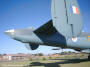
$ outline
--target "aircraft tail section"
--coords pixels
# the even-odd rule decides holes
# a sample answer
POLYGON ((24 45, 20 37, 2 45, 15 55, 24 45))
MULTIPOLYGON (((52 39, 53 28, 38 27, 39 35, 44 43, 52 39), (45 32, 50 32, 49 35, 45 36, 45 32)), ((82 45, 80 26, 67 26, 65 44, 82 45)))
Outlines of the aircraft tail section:
POLYGON ((66 37, 75 37, 79 36, 82 31, 83 27, 82 21, 81 14, 78 3, 77 4, 77 0, 52 0, 52 17, 53 25, 58 31, 60 33, 66 37))

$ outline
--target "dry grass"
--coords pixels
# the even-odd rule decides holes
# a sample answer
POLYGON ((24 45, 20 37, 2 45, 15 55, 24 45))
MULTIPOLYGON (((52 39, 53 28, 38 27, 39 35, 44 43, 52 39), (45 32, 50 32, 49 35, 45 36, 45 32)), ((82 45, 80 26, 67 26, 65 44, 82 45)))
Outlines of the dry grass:
POLYGON ((79 54, 81 55, 64 55, 57 57, 44 57, 46 58, 42 57, 43 58, 40 57, 39 59, 39 57, 33 60, 33 57, 32 59, 29 59, 33 61, 19 61, 5 62, 0 62, 0 67, 90 67, 90 61, 89 61, 86 59, 87 55, 83 54, 79 54))

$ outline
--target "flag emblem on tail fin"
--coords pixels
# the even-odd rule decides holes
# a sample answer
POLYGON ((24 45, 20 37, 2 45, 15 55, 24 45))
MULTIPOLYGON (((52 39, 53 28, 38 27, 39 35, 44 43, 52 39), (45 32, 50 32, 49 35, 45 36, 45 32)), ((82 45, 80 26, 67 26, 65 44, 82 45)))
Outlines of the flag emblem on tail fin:
POLYGON ((79 16, 80 11, 79 13, 79 8, 75 6, 72 6, 72 10, 74 14, 78 14, 79 16))

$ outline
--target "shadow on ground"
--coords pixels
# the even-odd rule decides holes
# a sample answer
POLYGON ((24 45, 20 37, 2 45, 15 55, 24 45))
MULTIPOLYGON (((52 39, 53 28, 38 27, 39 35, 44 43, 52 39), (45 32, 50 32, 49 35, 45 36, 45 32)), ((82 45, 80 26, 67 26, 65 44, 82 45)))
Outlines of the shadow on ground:
POLYGON ((76 63, 87 62, 89 60, 87 59, 54 59, 51 61, 56 60, 66 60, 64 61, 51 63, 45 63, 37 62, 33 62, 28 66, 31 67, 37 66, 50 67, 61 67, 60 64, 71 64, 76 63))

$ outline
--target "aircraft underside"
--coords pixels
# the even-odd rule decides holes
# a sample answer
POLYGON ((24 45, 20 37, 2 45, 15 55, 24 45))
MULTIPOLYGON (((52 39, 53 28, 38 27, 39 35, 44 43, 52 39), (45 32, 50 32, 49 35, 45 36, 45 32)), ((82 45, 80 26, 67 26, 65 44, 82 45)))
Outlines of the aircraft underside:
MULTIPOLYGON (((7 32, 4 32, 12 38, 25 44, 25 46, 29 49, 34 50, 38 48, 39 46, 40 45, 53 46, 55 47, 68 48, 74 49, 78 51, 82 51, 84 50, 85 52, 90 53, 90 33, 82 32, 83 30, 83 24, 80 10, 79 6, 77 2, 77 0, 52 0, 51 9, 51 18, 52 16, 51 20, 46 23, 40 27, 36 29, 29 29, 31 28, 23 29, 14 29, 6 31, 7 32)), ((89 58, 90 60, 90 55, 89 58)))

